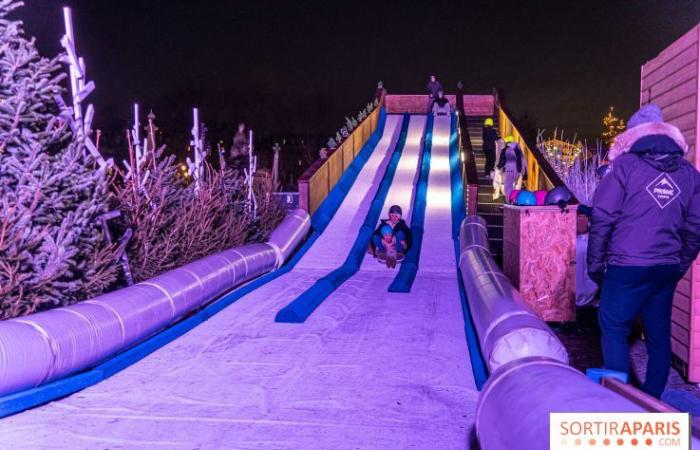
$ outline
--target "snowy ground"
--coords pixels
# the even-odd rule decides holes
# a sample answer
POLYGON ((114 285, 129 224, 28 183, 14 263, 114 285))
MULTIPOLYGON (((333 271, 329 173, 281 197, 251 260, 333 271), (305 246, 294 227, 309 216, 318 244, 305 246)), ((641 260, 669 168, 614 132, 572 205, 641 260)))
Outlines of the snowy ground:
MULTIPOLYGON (((401 125, 399 116, 388 116, 385 135, 358 178, 351 196, 345 201, 324 234, 293 271, 252 292, 196 329, 108 380, 65 399, 0 421, 0 448, 15 449, 403 449, 467 449, 478 392, 474 385, 465 338, 450 229, 448 145, 449 118, 436 118, 421 266, 411 294, 391 294, 386 291, 396 273, 382 268, 368 256, 361 270, 327 299, 304 324, 275 324, 274 315, 316 280, 344 261, 393 149, 401 125)), ((417 166, 419 143, 426 120, 421 117, 412 117, 407 143, 387 205, 395 199, 399 189, 412 196, 410 165, 417 166)))

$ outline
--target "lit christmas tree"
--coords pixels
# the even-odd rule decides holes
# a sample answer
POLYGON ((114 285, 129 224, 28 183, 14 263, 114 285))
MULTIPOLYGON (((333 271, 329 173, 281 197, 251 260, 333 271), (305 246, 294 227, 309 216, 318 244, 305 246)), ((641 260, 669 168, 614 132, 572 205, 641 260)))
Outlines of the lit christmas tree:
POLYGON ((614 107, 610 106, 609 110, 603 119, 603 131, 601 136, 608 148, 613 144, 615 137, 621 133, 625 130, 625 123, 623 119, 615 116, 614 111, 614 107))
POLYGON ((9 19, 7 15, 22 4, 13 0, 0 0, 0 318, 13 317, 56 306, 68 304, 97 295, 107 289, 117 279, 116 249, 107 243, 99 218, 109 210, 108 165, 102 160, 97 164, 91 149, 86 148, 86 139, 81 128, 74 131, 73 108, 67 107, 60 96, 64 94, 61 83, 65 76, 60 67, 61 57, 43 58, 38 54, 33 41, 25 39, 21 22, 9 19))

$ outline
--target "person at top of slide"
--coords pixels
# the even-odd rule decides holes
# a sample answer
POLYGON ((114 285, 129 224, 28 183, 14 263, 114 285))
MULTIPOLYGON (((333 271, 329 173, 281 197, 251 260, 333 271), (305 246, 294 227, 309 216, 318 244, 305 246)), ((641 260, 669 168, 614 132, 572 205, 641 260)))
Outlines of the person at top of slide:
POLYGON ((451 108, 448 99, 444 95, 443 90, 438 90, 438 96, 433 103, 432 112, 435 115, 449 115, 451 112, 451 108))
POLYGON ((395 259, 399 261, 403 259, 406 253, 412 247, 412 233, 410 229, 402 218, 402 211, 399 205, 394 205, 389 209, 389 219, 382 219, 379 225, 372 236, 370 244, 370 252, 382 262, 387 258, 387 247, 382 235, 382 230, 386 231, 387 227, 395 243, 395 259))
POLYGON ((438 92, 444 89, 441 84, 437 79, 435 75, 431 75, 429 83, 427 85, 427 89, 429 97, 428 105, 428 109, 427 111, 429 115, 433 109, 433 104, 438 97, 438 92))

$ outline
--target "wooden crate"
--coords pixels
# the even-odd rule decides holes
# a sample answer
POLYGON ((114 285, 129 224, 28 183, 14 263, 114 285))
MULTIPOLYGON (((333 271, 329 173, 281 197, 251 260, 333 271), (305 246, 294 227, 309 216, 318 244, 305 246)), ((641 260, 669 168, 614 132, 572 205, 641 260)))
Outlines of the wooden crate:
POLYGON ((504 212, 504 245, 503 264, 505 273, 519 290, 526 303, 544 320, 560 322, 575 321, 576 317, 575 296, 575 261, 577 213, 574 205, 563 212, 559 207, 553 206, 522 207, 506 205, 504 212))
MULTIPOLYGON (((700 25, 698 25, 641 67, 640 104, 656 103, 662 110, 666 121, 678 127, 684 135, 689 147, 687 159, 700 169, 700 160, 695 153, 698 146, 699 110, 698 95, 700 83, 699 69, 700 57, 700 25)), ((679 283, 674 298, 672 314, 672 349, 674 354, 673 363, 690 382, 700 382, 700 265, 697 260, 679 283)))

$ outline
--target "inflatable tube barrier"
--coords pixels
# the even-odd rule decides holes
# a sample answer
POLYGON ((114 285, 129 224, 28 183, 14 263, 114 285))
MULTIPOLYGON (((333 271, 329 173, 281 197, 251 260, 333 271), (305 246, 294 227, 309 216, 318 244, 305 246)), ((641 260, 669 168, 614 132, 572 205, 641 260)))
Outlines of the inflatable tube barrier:
POLYGON ((467 297, 474 320, 480 346, 490 372, 511 361, 530 356, 545 356, 568 365, 568 355, 565 348, 544 321, 528 308, 517 291, 495 262, 489 250, 486 224, 483 218, 476 216, 470 216, 463 221, 460 236, 460 247, 459 266, 462 279, 467 291, 467 297))
POLYGON ((432 134, 434 119, 434 115, 428 115, 426 126, 426 130, 421 159, 421 167, 412 209, 411 218, 411 229, 413 236, 413 243, 400 267, 399 271, 394 280, 389 287, 388 292, 409 293, 416 276, 418 270, 423 238, 429 174, 431 157, 432 139, 432 134))
POLYGON ((570 412, 574 413, 593 412, 648 412, 633 402, 594 382, 575 369, 560 361, 542 357, 527 357, 506 363, 493 372, 480 394, 476 414, 476 432, 481 448, 492 450, 545 450, 550 448, 550 420, 549 416, 551 412, 570 412))
POLYGON ((143 282, 72 305, 0 322, 0 394, 7 394, 34 387, 62 378, 95 365, 154 334, 234 287, 276 268, 291 252, 305 236, 310 226, 308 214, 302 210, 296 210, 289 215, 272 234, 269 243, 246 245, 206 257, 143 282))
MULTIPOLYGON (((459 229, 460 225, 466 214, 463 196, 463 189, 457 130, 457 115, 451 114, 451 132, 449 146, 450 178, 451 186, 452 235, 456 261, 459 261, 460 249, 459 234, 454 231, 459 229)), ((486 381, 487 375, 486 365, 479 344, 474 325, 473 316, 467 301, 468 297, 463 281, 459 274, 459 269, 457 266, 457 279, 465 324, 465 332, 475 384, 479 390, 486 381)))
MULTIPOLYGON (((210 304, 195 314, 117 355, 86 372, 80 373, 17 392, 23 388, 21 383, 0 391, 4 396, 0 398, 0 417, 4 417, 48 402, 65 396, 95 384, 118 372, 179 337, 241 298, 261 286, 290 271, 313 244, 335 213, 366 162, 382 136, 386 119, 386 111, 382 108, 376 130, 357 155, 341 178, 344 182, 336 184, 328 196, 310 219, 305 211, 299 210, 290 213, 283 224, 273 231, 267 244, 275 254, 275 266, 279 266, 291 256, 289 262, 280 269, 258 278, 226 295, 219 300, 210 304), (294 255, 294 249, 308 232, 310 223, 315 223, 317 227, 294 255), (292 226, 296 222, 302 225, 297 228, 292 226)), ((14 363, 13 359, 16 355, 5 353, 0 361, 0 387, 5 386, 2 380, 14 376, 4 372, 4 367, 14 363)), ((20 355, 22 362, 19 366, 27 368, 31 364, 30 357, 20 355)), ((3 344, 2 337, 0 337, 0 350, 3 344)), ((0 322, 0 336, 2 335, 2 327, 0 322)), ((19 345, 16 350, 23 349, 19 345)))
POLYGON ((398 142, 363 223, 359 230, 355 241, 343 265, 321 278, 294 300, 280 310, 276 316, 275 321, 285 323, 303 323, 323 301, 335 291, 343 283, 358 271, 365 255, 392 181, 407 139, 408 126, 410 118, 409 114, 404 114, 402 125, 398 142))

